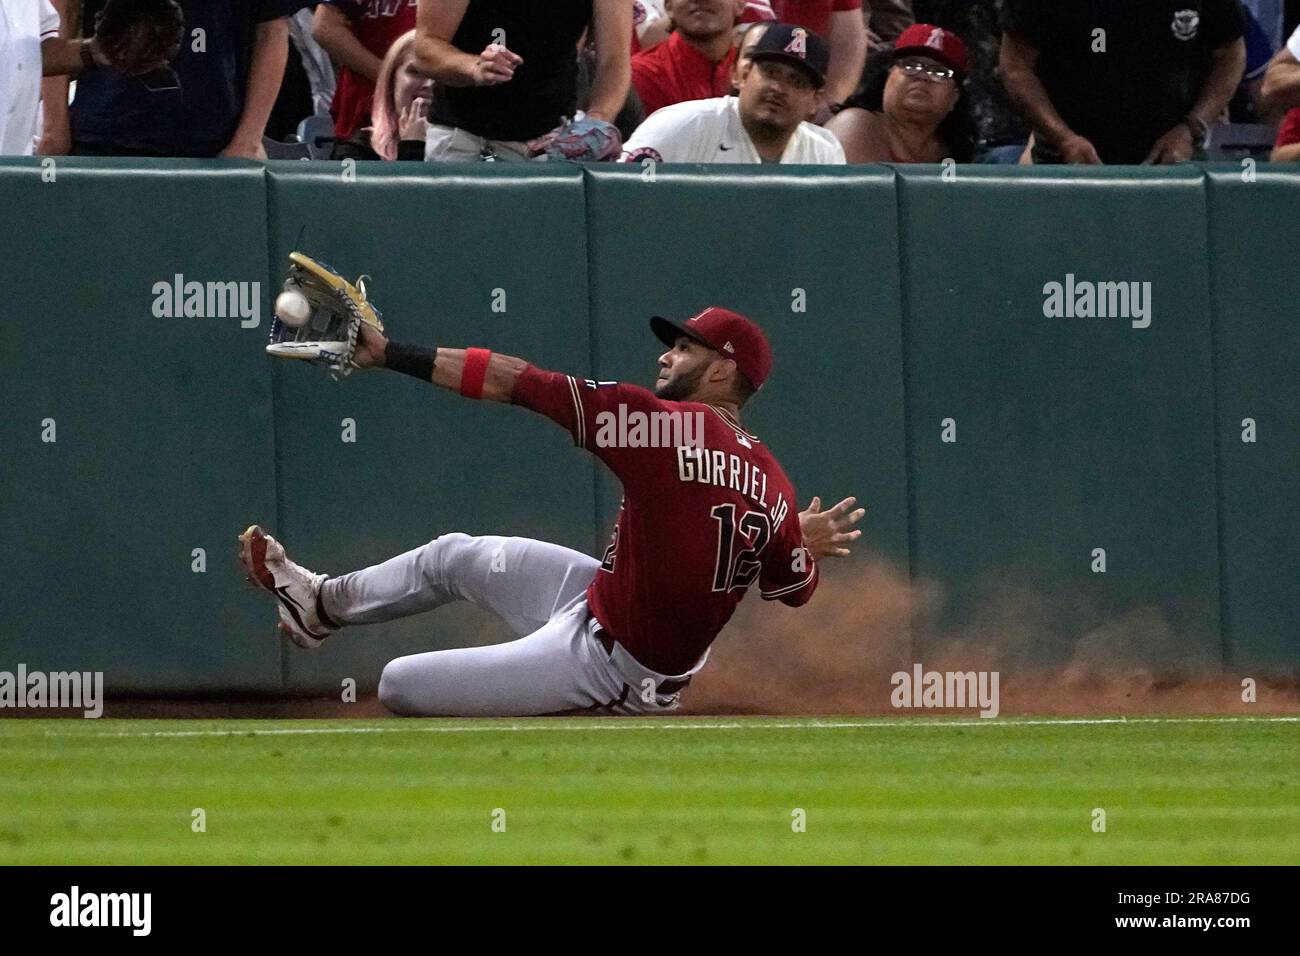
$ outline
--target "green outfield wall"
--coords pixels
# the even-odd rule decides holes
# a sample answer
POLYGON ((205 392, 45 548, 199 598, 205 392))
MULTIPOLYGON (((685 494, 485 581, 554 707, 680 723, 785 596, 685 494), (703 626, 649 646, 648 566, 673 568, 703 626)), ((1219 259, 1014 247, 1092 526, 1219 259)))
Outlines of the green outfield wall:
POLYGON ((339 639, 314 654, 288 653, 269 626, 274 611, 240 580, 234 538, 251 521, 276 530, 305 565, 336 573, 374 562, 450 530, 535 536, 598 554, 619 501, 619 488, 557 428, 522 410, 468 402, 396 377, 362 375, 338 385, 317 371, 268 360, 262 351, 287 252, 301 248, 351 276, 364 272, 394 336, 426 343, 485 346, 578 374, 651 383, 659 350, 645 319, 722 303, 759 319, 775 346, 775 374, 748 413, 752 428, 773 446, 803 497, 857 494, 869 507, 868 546, 942 593, 941 632, 987 636, 1008 602, 1032 610, 1005 667, 1063 664, 1092 643, 1157 672, 1195 665, 1261 675, 1300 671, 1300 327, 1294 317, 1300 174, 1228 167, 1128 170, 882 167, 748 171, 714 167, 608 168, 161 161, 0 159, 4 294, 0 313, 0 669, 103 670, 109 691, 153 693, 332 691, 349 675, 365 690, 393 654, 498 639, 502 634, 464 607, 339 639))

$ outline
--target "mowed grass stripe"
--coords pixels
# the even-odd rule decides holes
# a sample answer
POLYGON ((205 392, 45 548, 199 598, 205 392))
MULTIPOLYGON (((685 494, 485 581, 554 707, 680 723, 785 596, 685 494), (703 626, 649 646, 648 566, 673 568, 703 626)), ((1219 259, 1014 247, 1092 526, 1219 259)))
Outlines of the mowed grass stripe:
MULTIPOLYGON (((46 727, 0 727, 0 753, 7 771, 0 785, 0 862, 136 863, 735 862, 1084 862, 1291 862, 1300 857, 1295 724, 1277 721, 1169 721, 1081 726, 1046 722, 1002 722, 1015 733, 990 735, 953 722, 890 720, 890 734, 853 733, 873 724, 857 720, 843 733, 829 733, 815 720, 801 734, 788 723, 745 718, 746 734, 727 726, 685 734, 449 734, 169 737, 48 736, 46 727), (190 832, 190 809, 207 812, 208 833, 190 832), (1093 807, 1107 809, 1107 833, 1090 831, 1093 807), (791 832, 791 809, 807 811, 807 833, 791 832), (491 832, 491 811, 506 809, 507 832, 491 832)), ((216 730, 293 728, 300 721, 204 723, 216 730)), ((194 727, 194 722, 149 722, 150 731, 194 727)))

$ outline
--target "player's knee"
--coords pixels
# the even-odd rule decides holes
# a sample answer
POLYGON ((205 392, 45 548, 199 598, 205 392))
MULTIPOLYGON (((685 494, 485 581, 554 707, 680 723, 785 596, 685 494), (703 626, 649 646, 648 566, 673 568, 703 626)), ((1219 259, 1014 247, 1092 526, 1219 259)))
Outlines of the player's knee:
POLYGON ((456 567, 469 545, 474 540, 472 536, 462 532, 450 532, 433 539, 425 545, 423 565, 425 574, 438 581, 444 581, 448 571, 456 567))
POLYGON ((422 712, 419 699, 418 677, 415 669, 408 658, 398 658, 388 663, 382 671, 378 690, 378 696, 383 706, 393 713, 400 716, 419 716, 422 712))

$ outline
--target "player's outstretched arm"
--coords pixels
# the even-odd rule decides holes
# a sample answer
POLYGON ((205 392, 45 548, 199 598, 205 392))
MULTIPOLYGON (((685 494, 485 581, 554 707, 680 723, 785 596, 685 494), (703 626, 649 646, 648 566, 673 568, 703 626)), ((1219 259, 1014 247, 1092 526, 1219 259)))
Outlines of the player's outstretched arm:
POLYGON ((808 508, 799 514, 800 525, 805 546, 817 560, 827 557, 847 557, 850 553, 848 543, 859 538, 862 533, 861 529, 850 530, 865 514, 865 508, 851 510, 856 502, 855 496, 846 498, 827 511, 822 511, 820 497, 814 497, 808 508))
POLYGON ((518 358, 478 350, 443 348, 431 349, 394 343, 373 327, 363 323, 359 329, 357 345, 353 361, 360 368, 385 368, 404 373, 449 390, 504 403, 510 402, 517 378, 530 363, 518 358))

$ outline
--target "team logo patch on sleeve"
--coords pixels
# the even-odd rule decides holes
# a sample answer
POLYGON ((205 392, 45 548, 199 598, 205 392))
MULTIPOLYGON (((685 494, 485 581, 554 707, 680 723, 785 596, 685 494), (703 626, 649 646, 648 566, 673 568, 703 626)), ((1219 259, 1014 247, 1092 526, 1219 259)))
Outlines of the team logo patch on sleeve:
POLYGON ((649 159, 657 163, 664 163, 662 155, 656 150, 650 147, 640 147, 626 154, 624 162, 638 162, 644 159, 649 159))

